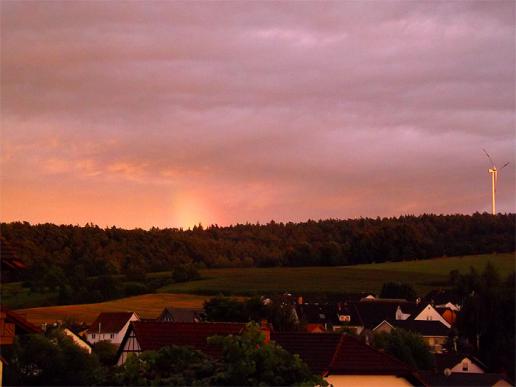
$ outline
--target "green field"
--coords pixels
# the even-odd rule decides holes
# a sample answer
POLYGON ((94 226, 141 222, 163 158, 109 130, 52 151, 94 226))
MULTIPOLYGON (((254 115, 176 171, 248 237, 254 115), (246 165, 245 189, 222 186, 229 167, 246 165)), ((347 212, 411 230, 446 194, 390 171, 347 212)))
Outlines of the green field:
POLYGON ((393 281, 411 283, 420 294, 436 287, 445 286, 450 271, 456 269, 466 273, 471 265, 481 272, 488 261, 493 263, 501 275, 505 276, 514 270, 515 258, 514 254, 498 254, 496 255, 483 255, 388 263, 340 267, 263 268, 221 269, 208 269, 201 272, 203 279, 196 281, 172 284, 161 288, 159 292, 203 294, 226 294, 247 295, 280 292, 321 293, 372 292, 379 292, 384 282, 393 281))
MULTIPOLYGON (((253 268, 208 269, 200 271, 203 279, 184 283, 174 283, 158 289, 157 298, 151 298, 154 312, 162 306, 167 295, 182 294, 214 295, 218 294, 233 295, 249 295, 269 293, 290 292, 305 294, 326 293, 379 292, 384 282, 392 281, 406 282, 413 285, 420 295, 434 288, 445 286, 450 270, 457 269, 465 273, 473 265, 480 273, 488 262, 492 262, 503 277, 514 271, 515 254, 497 254, 433 259, 339 267, 253 268)), ((2 284, 2 303, 12 309, 56 305, 56 293, 32 293, 20 283, 2 284)), ((137 297, 130 297, 101 304, 94 304, 63 306, 47 309, 51 311, 59 310, 71 311, 98 310, 99 305, 109 307, 120 305, 125 309, 136 310, 141 307, 137 297)), ((147 278, 170 277, 171 272, 149 273, 147 278)))
POLYGON ((400 262, 393 262, 352 266, 348 268, 355 269, 361 269, 404 272, 413 272, 434 274, 438 275, 447 274, 452 270, 457 269, 462 272, 467 272, 470 267, 474 267, 477 271, 481 272, 489 260, 498 270, 501 275, 505 276, 515 270, 515 263, 516 261, 514 252, 509 254, 479 255, 473 255, 458 257, 450 257, 436 258, 429 260, 420 260, 400 262))

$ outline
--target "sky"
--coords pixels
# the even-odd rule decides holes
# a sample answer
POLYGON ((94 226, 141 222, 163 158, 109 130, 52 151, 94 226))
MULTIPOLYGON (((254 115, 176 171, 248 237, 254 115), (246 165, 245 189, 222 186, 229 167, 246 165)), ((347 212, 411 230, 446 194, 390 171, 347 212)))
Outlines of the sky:
POLYGON ((136 227, 190 227, 196 223, 227 225, 236 223, 387 216, 429 213, 467 213, 491 211, 490 163, 481 148, 486 148, 499 166, 511 162, 498 176, 497 209, 501 212, 516 212, 515 144, 515 1, 406 1, 268 2, 94 1, 1 1, 1 157, 0 213, 2 221, 136 227))

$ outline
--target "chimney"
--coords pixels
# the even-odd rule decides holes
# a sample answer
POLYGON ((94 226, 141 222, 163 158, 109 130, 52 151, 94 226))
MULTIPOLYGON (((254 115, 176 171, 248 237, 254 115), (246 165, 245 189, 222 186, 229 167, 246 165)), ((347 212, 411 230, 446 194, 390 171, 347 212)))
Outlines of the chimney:
POLYGON ((260 328, 263 333, 264 333, 265 337, 264 343, 266 344, 270 343, 271 337, 270 327, 267 320, 266 319, 262 319, 260 324, 260 328))

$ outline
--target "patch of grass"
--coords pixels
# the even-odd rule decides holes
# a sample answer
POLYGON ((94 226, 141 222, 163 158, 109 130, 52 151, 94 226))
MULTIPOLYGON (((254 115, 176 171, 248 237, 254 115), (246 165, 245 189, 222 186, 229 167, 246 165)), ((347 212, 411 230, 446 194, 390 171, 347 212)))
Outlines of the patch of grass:
POLYGON ((125 298, 101 303, 74 305, 43 307, 16 310, 34 324, 48 323, 69 318, 79 321, 83 321, 87 323, 92 323, 100 312, 115 311, 132 311, 136 312, 143 318, 156 318, 165 306, 171 306, 183 308, 201 308, 206 297, 187 294, 148 294, 138 296, 125 298))
MULTIPOLYGON (((71 314, 75 318, 84 320, 96 316, 100 310, 133 310, 141 312, 144 317, 155 317, 166 303, 179 306, 183 303, 177 294, 166 293, 182 293, 184 297, 192 297, 185 294, 212 295, 222 294, 244 296, 267 293, 294 292, 305 294, 325 293, 330 294, 358 292, 379 292, 384 282, 397 281, 412 284, 418 293, 422 294, 437 287, 446 287, 449 271, 456 269, 466 273, 471 265, 481 272, 488 262, 492 262, 504 278, 514 270, 515 254, 484 255, 457 257, 339 267, 260 268, 201 269, 201 280, 169 284, 158 289, 159 294, 150 294, 94 304, 59 306, 43 309, 50 310, 45 316, 55 319, 61 319, 71 314), (150 303, 147 310, 146 302, 150 303)), ((13 309, 56 304, 56 293, 31 293, 29 289, 23 288, 20 283, 2 284, 2 304, 13 309)), ((147 281, 171 278, 170 272, 148 273, 147 281)), ((205 297, 194 297, 199 307, 205 297)))
POLYGON ((478 271, 482 271, 488 261, 493 263, 498 269, 501 275, 505 276, 514 270, 515 254, 490 255, 444 258, 425 260, 338 267, 260 268, 209 269, 200 271, 203 279, 191 282, 170 284, 157 291, 162 292, 204 294, 246 295, 283 292, 323 293, 379 292, 384 282, 395 281, 404 282, 412 284, 418 293, 422 294, 436 287, 445 287, 450 270, 457 269, 463 272, 468 271, 470 266, 474 266, 478 271))
POLYGON ((351 270, 347 267, 305 267, 301 268, 253 268, 231 269, 218 269, 206 270, 201 272, 204 279, 183 283, 177 283, 165 286, 157 291, 162 292, 204 294, 246 295, 283 292, 318 293, 379 292, 384 282, 393 281, 398 281, 414 283, 419 291, 427 291, 432 287, 426 283, 430 280, 435 281, 445 281, 447 276, 437 275, 428 276, 424 273, 400 272, 391 271, 351 270))
POLYGON ((465 273, 469 271, 470 267, 474 267, 478 272, 482 272, 488 262, 492 263, 503 277, 507 276, 514 271, 516 262, 515 253, 507 253, 503 254, 496 254, 474 255, 454 257, 445 257, 426 260, 418 260, 399 262, 392 262, 351 266, 349 268, 356 270, 360 270, 365 269, 369 270, 390 271, 423 273, 441 275, 448 275, 450 271, 455 270, 465 273))
POLYGON ((25 307, 55 305, 57 301, 57 292, 33 292, 29 289, 22 286, 22 282, 5 283, 1 285, 1 293, 2 305, 11 309, 15 309, 25 307))

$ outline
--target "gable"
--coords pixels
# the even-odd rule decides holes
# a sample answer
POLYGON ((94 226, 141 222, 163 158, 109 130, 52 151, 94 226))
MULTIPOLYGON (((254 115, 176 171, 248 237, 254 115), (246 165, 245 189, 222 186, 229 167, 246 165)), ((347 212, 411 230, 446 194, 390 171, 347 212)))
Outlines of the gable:
POLYGON ((130 326, 125 336, 121 346, 119 350, 119 354, 118 358, 117 365, 121 365, 124 364, 130 354, 137 354, 142 352, 141 347, 137 339, 134 329, 130 326))
POLYGON ((452 327, 431 304, 427 304, 414 318, 414 320, 433 321, 439 321, 448 328, 452 327))
POLYGON ((390 333, 394 327, 388 322, 389 321, 384 320, 383 321, 374 328, 373 327, 373 332, 378 333, 384 333, 382 332, 390 333))

